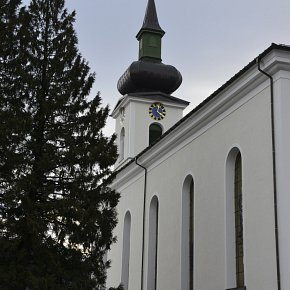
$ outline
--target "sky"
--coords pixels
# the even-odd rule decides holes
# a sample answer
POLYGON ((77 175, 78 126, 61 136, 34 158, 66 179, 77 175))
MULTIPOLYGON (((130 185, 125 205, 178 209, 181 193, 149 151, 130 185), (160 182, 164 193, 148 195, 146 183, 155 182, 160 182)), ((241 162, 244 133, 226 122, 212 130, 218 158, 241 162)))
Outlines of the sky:
MULTIPOLYGON (((162 40, 162 57, 163 63, 173 65, 180 71, 183 77, 183 83, 173 96, 186 100, 191 103, 185 111, 185 115, 211 94, 274 42, 278 44, 290 44, 290 0, 284 0, 183 0, 155 0, 160 25, 166 33, 162 40)), ((131 63, 138 59, 138 42, 135 37, 142 25, 148 0, 66 0, 66 6, 69 11, 76 10, 76 16, 75 29, 79 40, 78 48, 82 55, 89 63, 92 72, 96 72, 96 80, 90 96, 93 97, 99 90, 104 105, 109 104, 111 111, 121 96, 117 89, 117 82, 119 78, 131 63)), ((105 135, 110 135, 114 132, 115 121, 110 117, 104 130, 105 135)), ((27 5, 28 0, 22 2, 27 5)))

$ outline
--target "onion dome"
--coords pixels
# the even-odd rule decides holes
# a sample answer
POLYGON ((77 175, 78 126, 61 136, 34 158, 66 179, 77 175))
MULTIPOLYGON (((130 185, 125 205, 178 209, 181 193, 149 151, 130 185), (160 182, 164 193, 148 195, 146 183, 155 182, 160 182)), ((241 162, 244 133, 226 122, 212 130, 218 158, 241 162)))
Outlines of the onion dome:
POLYGON ((145 61, 134 61, 126 71, 121 77, 118 82, 118 88, 119 92, 123 95, 131 93, 141 92, 145 92, 158 91, 168 94, 170 94, 176 90, 180 85, 182 81, 182 77, 179 71, 175 67, 161 63, 145 61))
POLYGON ((154 0, 148 0, 144 21, 142 26, 136 37, 139 42, 139 60, 132 63, 118 81, 118 90, 122 95, 139 92, 148 92, 157 91, 168 94, 172 93, 179 87, 182 82, 182 77, 179 71, 175 67, 168 65, 162 63, 161 54, 161 40, 165 33, 162 29, 159 24, 154 0))

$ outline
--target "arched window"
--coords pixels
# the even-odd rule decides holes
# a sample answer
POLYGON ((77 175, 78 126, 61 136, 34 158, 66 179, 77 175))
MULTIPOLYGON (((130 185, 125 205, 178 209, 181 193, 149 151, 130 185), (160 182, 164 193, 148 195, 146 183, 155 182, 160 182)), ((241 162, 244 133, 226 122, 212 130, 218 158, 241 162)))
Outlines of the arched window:
POLYGON ((226 212, 227 248, 227 288, 245 287, 244 266, 244 251, 243 228, 243 206, 242 183, 242 160, 240 151, 235 147, 230 153, 227 160, 226 177, 226 212))
POLYGON ((193 278, 194 280, 194 183, 191 174, 185 178, 182 190, 182 210, 181 243, 181 290, 192 290, 194 285, 193 278))
POLYGON ((148 260, 147 281, 147 290, 156 290, 157 288, 157 258, 158 236, 158 209, 159 205, 158 203, 158 199, 155 195, 151 201, 149 211, 149 230, 148 251, 148 260))
POLYGON ((119 156, 120 160, 124 159, 124 150, 125 134, 125 130, 126 129, 122 128, 120 134, 120 143, 119 152, 119 156))
POLYGON ((131 215, 129 211, 127 211, 125 215, 124 221, 123 234, 123 243, 122 262, 122 268, 121 281, 124 288, 124 290, 128 290, 129 278, 129 271, 130 251, 130 241, 131 221, 131 215))
POLYGON ((157 123, 154 123, 150 125, 149 130, 149 145, 151 144, 161 136, 163 131, 161 125, 157 123))
POLYGON ((234 192, 235 198, 234 196, 235 204, 235 236, 236 258, 236 273, 237 287, 244 287, 244 258, 243 235, 243 208, 242 203, 243 205, 242 198, 242 164, 240 151, 236 157, 235 166, 235 178, 234 185, 235 189, 234 192))

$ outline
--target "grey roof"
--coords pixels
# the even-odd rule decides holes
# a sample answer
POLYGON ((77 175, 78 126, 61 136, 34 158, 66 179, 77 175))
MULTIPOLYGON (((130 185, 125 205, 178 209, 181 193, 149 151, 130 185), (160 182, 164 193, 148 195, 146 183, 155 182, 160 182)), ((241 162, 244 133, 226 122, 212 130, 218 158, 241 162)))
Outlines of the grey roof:
POLYGON ((160 32, 163 36, 165 33, 161 27, 160 27, 158 19, 157 14, 156 8, 154 0, 148 0, 147 8, 146 11, 142 27, 137 35, 137 39, 140 35, 140 32, 144 30, 152 30, 160 32))

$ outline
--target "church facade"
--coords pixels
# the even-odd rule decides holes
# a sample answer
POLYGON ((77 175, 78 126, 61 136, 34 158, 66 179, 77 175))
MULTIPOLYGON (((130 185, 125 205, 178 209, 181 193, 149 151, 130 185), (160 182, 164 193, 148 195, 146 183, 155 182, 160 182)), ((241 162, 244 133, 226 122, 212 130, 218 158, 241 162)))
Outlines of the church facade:
POLYGON ((165 290, 170 289, 221 290, 225 289, 254 290, 290 290, 290 116, 290 46, 273 44, 187 115, 182 118, 182 112, 189 102, 171 96, 181 83, 182 77, 178 70, 172 66, 163 64, 161 58, 161 40, 164 34, 158 22, 154 0, 149 0, 143 25, 137 36, 139 43, 139 60, 131 64, 118 83, 118 89, 122 95, 112 114, 116 121, 116 132, 118 137, 119 155, 115 168, 117 175, 112 187, 121 193, 118 209, 119 222, 115 230, 117 241, 108 254, 111 264, 106 285, 111 286, 123 283, 125 290, 165 290))

